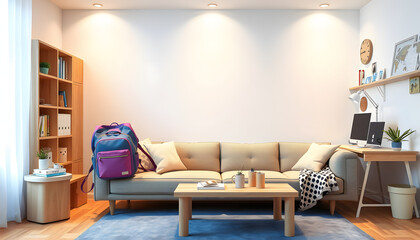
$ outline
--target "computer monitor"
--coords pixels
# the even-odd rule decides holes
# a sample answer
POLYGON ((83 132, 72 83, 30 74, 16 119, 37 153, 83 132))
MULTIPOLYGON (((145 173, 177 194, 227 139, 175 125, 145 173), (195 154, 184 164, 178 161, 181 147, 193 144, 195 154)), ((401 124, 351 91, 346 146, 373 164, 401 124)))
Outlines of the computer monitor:
POLYGON ((385 122, 371 122, 369 126, 368 136, 367 143, 367 144, 371 145, 370 144, 378 146, 380 146, 382 142, 383 133, 385 122))
POLYGON ((354 114, 352 127, 350 139, 350 143, 354 144, 358 144, 360 140, 361 141, 365 141, 367 140, 369 125, 371 117, 371 113, 358 113, 354 114))

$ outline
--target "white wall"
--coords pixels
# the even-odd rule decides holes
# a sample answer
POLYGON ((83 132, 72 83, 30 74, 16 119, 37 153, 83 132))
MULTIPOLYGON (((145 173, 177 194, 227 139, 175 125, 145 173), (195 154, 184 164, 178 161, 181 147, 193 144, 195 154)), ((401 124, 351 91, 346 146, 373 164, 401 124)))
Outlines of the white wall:
POLYGON ((32 7, 32 39, 38 39, 50 44, 61 49, 62 45, 62 10, 54 4, 47 0, 33 0, 32 7))
MULTIPOLYGON (((420 1, 416 0, 405 0, 401 1, 389 0, 373 0, 360 10, 360 37, 359 42, 366 38, 372 39, 373 45, 373 53, 372 62, 377 62, 378 68, 385 68, 389 77, 391 67, 395 43, 416 34, 420 34, 420 28, 418 16, 418 12, 420 8, 420 1)), ((379 121, 386 121, 386 128, 390 126, 394 127, 398 126, 401 130, 410 128, 419 131, 409 138, 409 142, 403 142, 403 148, 406 149, 420 151, 420 94, 409 94, 408 80, 386 85, 386 100, 383 102, 378 92, 375 88, 367 90, 380 105, 379 121)), ((402 163, 383 163, 381 166, 381 172, 384 190, 387 185, 393 183, 408 183, 406 172, 402 163)), ((420 184, 420 166, 419 161, 410 164, 412 171, 415 185, 419 188, 420 184)), ((372 176, 373 182, 369 187, 372 189, 378 189, 375 179, 376 176, 372 176)), ((360 69, 365 69, 370 72, 370 63, 366 68, 359 60, 360 65, 360 69)), ((417 194, 417 201, 420 205, 420 194, 417 194)), ((385 140, 383 145, 390 146, 389 142, 385 140)))
POLYGON ((340 11, 319 11, 297 10, 258 11, 118 10, 109 11, 65 10, 63 14, 63 48, 84 59, 84 138, 85 172, 89 166, 91 135, 95 125, 115 122, 131 122, 140 137, 150 137, 154 140, 259 142, 276 141, 329 141, 341 144, 348 139, 353 109, 348 98, 348 89, 357 77, 359 38, 359 11, 354 10, 340 11))

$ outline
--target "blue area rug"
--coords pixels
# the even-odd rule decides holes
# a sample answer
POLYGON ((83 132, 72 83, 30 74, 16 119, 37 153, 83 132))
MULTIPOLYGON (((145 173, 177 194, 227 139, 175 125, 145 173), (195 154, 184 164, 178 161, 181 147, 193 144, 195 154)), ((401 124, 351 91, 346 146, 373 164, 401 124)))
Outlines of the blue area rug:
MULTIPOLYGON (((189 221, 189 237, 178 237, 178 210, 174 207, 161 210, 139 210, 117 209, 116 214, 112 216, 107 214, 81 235, 77 239, 161 239, 215 239, 219 240, 230 239, 291 239, 284 236, 284 220, 274 221, 272 213, 272 205, 268 204, 253 209, 237 207, 222 208, 213 206, 211 207, 193 207, 193 219, 189 221)), ((326 209, 311 209, 304 212, 296 212, 295 221, 295 239, 373 239, 368 235, 337 213, 332 217, 326 209)))

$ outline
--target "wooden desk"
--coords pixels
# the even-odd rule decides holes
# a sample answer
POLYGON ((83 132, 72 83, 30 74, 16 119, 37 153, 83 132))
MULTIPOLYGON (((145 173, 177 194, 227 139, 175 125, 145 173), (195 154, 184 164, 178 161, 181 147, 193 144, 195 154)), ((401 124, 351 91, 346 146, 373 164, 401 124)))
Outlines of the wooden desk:
MULTIPOLYGON (((410 169, 409 164, 410 161, 416 161, 416 155, 419 153, 416 151, 404 151, 406 150, 399 151, 395 151, 390 148, 363 148, 351 145, 341 145, 340 148, 346 150, 356 153, 359 157, 363 158, 367 165, 363 182, 361 195, 360 196, 356 217, 359 217, 360 213, 362 207, 375 207, 392 206, 389 204, 364 204, 363 201, 365 190, 370 168, 372 162, 404 162, 406 168, 409 184, 413 187, 413 183, 410 169)), ((418 208, 416 202, 414 204, 414 208, 417 218, 419 218, 419 213, 418 208)))

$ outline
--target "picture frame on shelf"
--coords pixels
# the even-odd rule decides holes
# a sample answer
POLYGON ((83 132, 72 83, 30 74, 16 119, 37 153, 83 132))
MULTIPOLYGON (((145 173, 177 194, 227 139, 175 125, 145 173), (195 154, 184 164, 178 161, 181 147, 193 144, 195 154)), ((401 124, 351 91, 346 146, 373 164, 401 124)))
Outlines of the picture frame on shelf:
POLYGON ((365 84, 371 83, 372 81, 372 76, 369 76, 365 78, 365 84))
POLYGON ((365 79, 364 75, 365 71, 363 70, 359 70, 359 85, 362 85, 363 83, 364 77, 365 79))
POLYGON ((415 78, 410 78, 409 83, 409 93, 412 94, 420 93, 420 77, 413 77, 415 78))
POLYGON ((416 43, 418 39, 418 35, 414 35, 395 44, 393 59, 392 60, 391 76, 399 75, 410 72, 416 70, 417 64, 418 53, 416 53, 417 47, 416 43))
POLYGON ((415 70, 420 70, 420 41, 413 44, 414 49, 415 48, 417 55, 416 66, 415 70))
POLYGON ((378 80, 381 80, 385 78, 385 69, 383 69, 379 71, 378 74, 378 80))
POLYGON ((378 74, 376 71, 372 76, 372 82, 374 82, 378 80, 377 77, 378 79, 378 74))
POLYGON ((377 71, 377 62, 373 62, 375 63, 372 63, 372 69, 371 67, 372 75, 374 75, 377 71))

